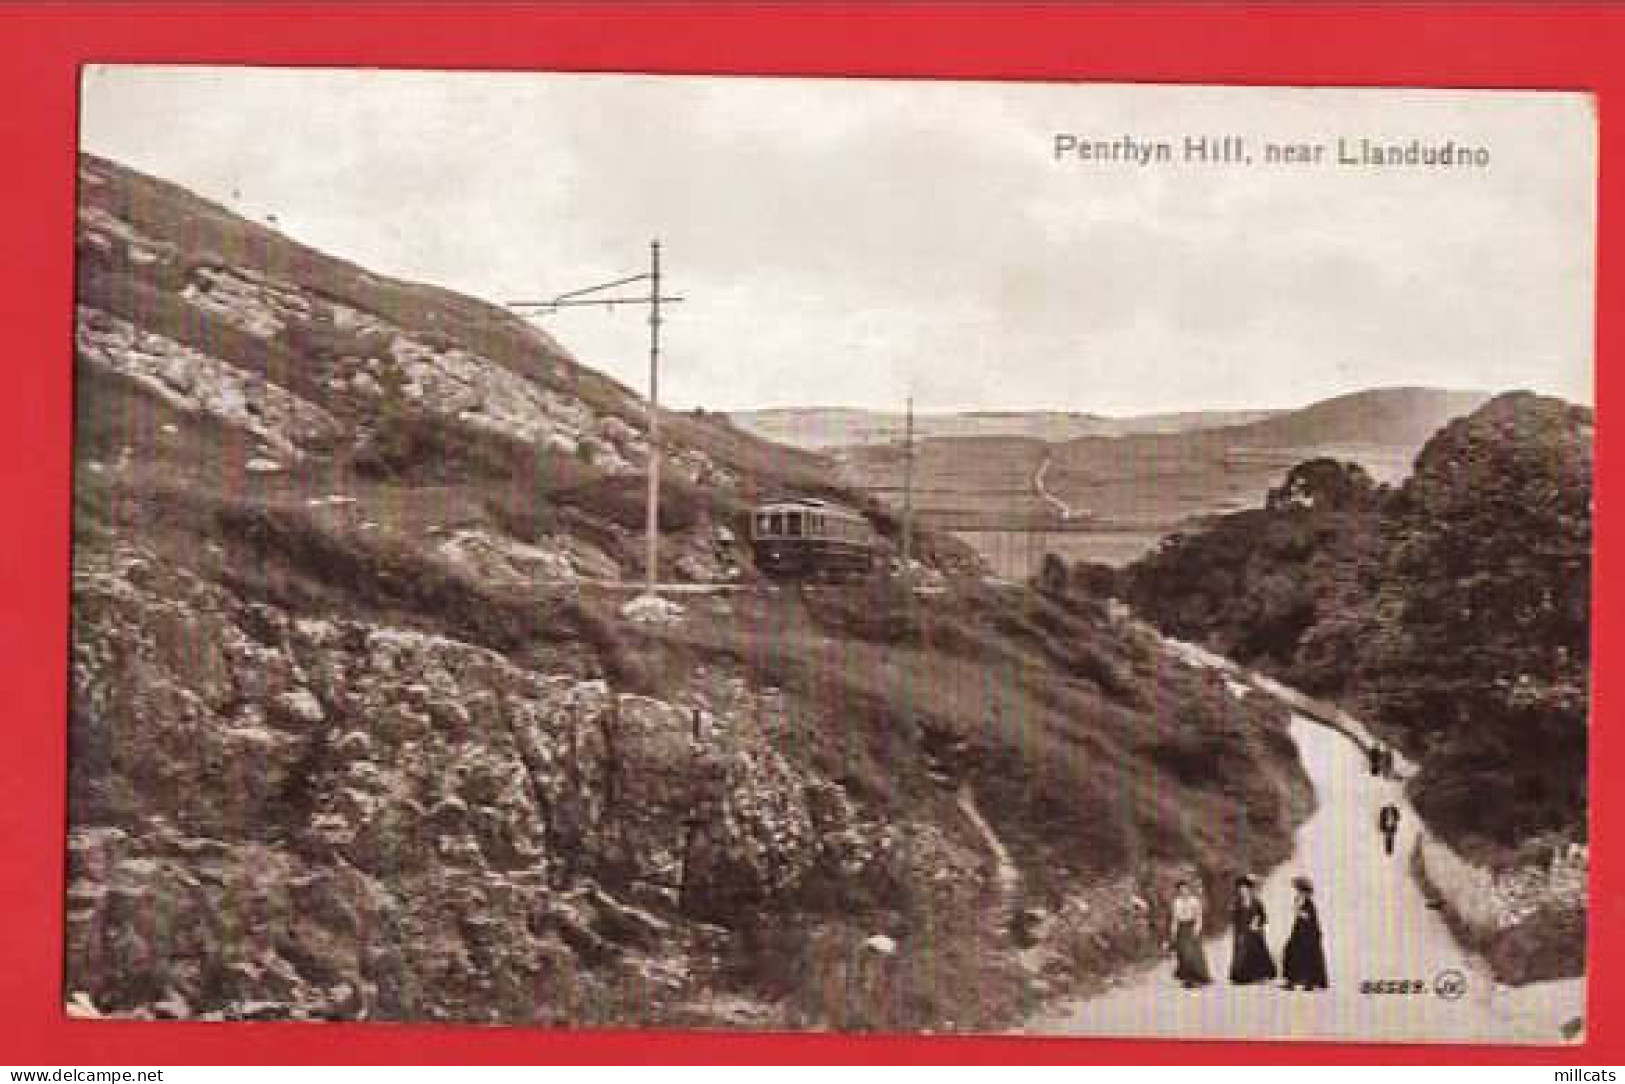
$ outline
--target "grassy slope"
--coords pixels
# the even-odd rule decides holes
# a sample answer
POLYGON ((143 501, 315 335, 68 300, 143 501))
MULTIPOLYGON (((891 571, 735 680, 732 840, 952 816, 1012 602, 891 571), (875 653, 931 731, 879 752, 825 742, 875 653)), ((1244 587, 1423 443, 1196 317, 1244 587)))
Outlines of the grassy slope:
POLYGON ((1284 859, 1291 826, 1306 810, 1283 712, 1234 700, 1218 680, 1173 663, 1152 643, 1114 630, 1086 605, 1062 604, 1028 591, 965 586, 950 599, 913 600, 875 582, 847 589, 817 589, 731 601, 726 614, 643 635, 642 650, 667 660, 733 661, 758 683, 783 689, 806 713, 792 745, 866 801, 902 811, 939 800, 933 768, 970 781, 986 803, 987 817, 1041 887, 1058 892, 1073 881, 1132 871, 1146 862, 1193 860, 1219 875, 1284 859))

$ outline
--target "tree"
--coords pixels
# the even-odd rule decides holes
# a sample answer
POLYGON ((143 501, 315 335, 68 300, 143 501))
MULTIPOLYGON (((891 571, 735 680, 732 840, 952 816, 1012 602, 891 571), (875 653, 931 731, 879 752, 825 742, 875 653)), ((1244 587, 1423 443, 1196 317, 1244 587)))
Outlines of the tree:
POLYGON ((1370 504, 1377 494, 1377 488, 1367 472, 1358 464, 1321 457, 1298 464, 1290 470, 1281 485, 1269 491, 1265 507, 1271 510, 1302 508, 1323 512, 1340 512, 1356 506, 1370 504))
POLYGON ((1304 690, 1343 701, 1367 713, 1422 764, 1413 797, 1432 825, 1460 846, 1503 848, 1539 831, 1584 832, 1589 669, 1592 411, 1526 393, 1499 396, 1438 432, 1420 452, 1412 475, 1397 491, 1377 486, 1359 466, 1322 457, 1296 465, 1268 495, 1264 508, 1216 518, 1201 529, 1170 537, 1123 573, 1134 608, 1172 635, 1199 640, 1243 663, 1270 669, 1304 690))
POLYGON ((1453 423, 1427 443, 1395 504, 1379 605, 1396 629, 1367 668, 1381 716, 1426 753, 1416 801, 1447 832, 1472 841, 1508 846, 1530 832, 1556 828, 1583 831, 1588 692, 1592 452, 1590 410, 1525 393, 1497 397, 1469 417, 1453 423), (1464 799, 1463 777, 1478 780, 1478 801, 1464 799))
POLYGON ((1055 598, 1063 598, 1068 594, 1070 575, 1066 562, 1053 552, 1046 552, 1041 563, 1038 579, 1038 589, 1043 593, 1055 598))

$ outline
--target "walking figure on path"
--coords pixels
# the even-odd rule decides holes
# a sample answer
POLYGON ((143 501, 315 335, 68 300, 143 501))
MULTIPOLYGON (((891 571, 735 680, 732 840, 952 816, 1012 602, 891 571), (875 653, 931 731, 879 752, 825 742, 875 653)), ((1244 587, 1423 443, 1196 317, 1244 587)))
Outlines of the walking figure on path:
POLYGON ((1371 775, 1378 778, 1383 774, 1384 764, 1384 748, 1380 742, 1375 742, 1368 748, 1367 753, 1371 775))
POLYGON ((1395 839, 1400 819, 1400 810, 1392 803, 1387 803, 1380 810, 1378 820, 1378 827, 1383 836, 1385 854, 1390 855, 1394 854, 1395 839))
POLYGON ((1267 917, 1263 906, 1256 897, 1256 883, 1251 877, 1243 876, 1236 881, 1236 898, 1232 909, 1233 947, 1230 980, 1233 984, 1243 985, 1272 979, 1277 976, 1277 969, 1265 942, 1264 933, 1267 917))
POLYGON ((1329 989, 1329 980, 1318 913, 1313 897, 1313 886, 1308 877, 1293 878, 1293 886, 1296 892, 1294 923, 1289 937, 1283 949, 1282 966, 1285 988, 1290 990, 1300 987, 1309 991, 1329 989))
POLYGON ((1178 884, 1172 910, 1170 939, 1176 959, 1175 976, 1186 989, 1194 989, 1212 982, 1202 945, 1203 921, 1203 902, 1188 881, 1182 880, 1178 884))

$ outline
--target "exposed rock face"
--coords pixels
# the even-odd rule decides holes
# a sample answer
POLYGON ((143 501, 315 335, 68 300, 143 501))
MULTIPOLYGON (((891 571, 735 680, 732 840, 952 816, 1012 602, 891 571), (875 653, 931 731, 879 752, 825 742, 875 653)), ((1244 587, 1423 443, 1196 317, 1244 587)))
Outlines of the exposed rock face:
POLYGON ((193 280, 182 290, 182 296, 193 305, 215 313, 259 338, 271 341, 295 320, 309 320, 319 314, 318 305, 296 290, 276 283, 267 276, 241 269, 199 267, 193 274, 193 280))
POLYGON ((75 340, 80 357, 136 381, 173 405, 190 412, 209 414, 244 430, 285 455, 298 457, 301 447, 329 443, 341 434, 341 426, 328 412, 253 374, 162 336, 137 328, 126 320, 96 310, 80 308, 75 340))
POLYGON ((581 579, 620 579, 620 568, 614 560, 586 541, 567 538, 548 538, 533 546, 483 530, 470 528, 455 531, 437 546, 439 555, 477 579, 504 586, 526 586, 540 582, 547 583, 571 582, 581 579))
POLYGON ((602 682, 536 675, 485 649, 437 636, 358 622, 294 617, 274 607, 246 602, 131 545, 116 545, 106 557, 85 555, 76 574, 74 688, 75 827, 70 838, 69 985, 99 1010, 165 1015, 407 1017, 531 1021, 539 1011, 568 1012, 585 990, 633 959, 646 971, 657 952, 670 974, 705 937, 696 916, 725 922, 745 909, 788 898, 820 864, 860 868, 884 857, 889 833, 863 823, 838 786, 793 766, 741 718, 613 692, 602 682), (666 917, 624 901, 654 900, 666 917))
MULTIPOLYGON (((136 269, 176 279, 175 293, 179 301, 260 341, 302 355, 302 363, 323 371, 326 389, 338 398, 351 400, 363 416, 375 409, 395 380, 404 399, 425 412, 473 429, 583 457, 602 473, 617 475, 642 471, 649 458, 644 428, 440 336, 410 331, 381 316, 309 291, 292 281, 255 269, 184 259, 177 243, 155 238, 104 207, 90 203, 80 209, 80 238, 91 251, 136 269)), ((330 444, 346 429, 329 412, 271 380, 90 306, 80 306, 77 335, 81 356, 138 382, 183 409, 207 414, 248 431, 285 456, 330 444)), ((664 451, 669 471, 698 485, 737 485, 738 476, 696 448, 668 444, 664 451)), ((86 165, 80 172, 88 188, 107 183, 98 166, 86 165)), ((562 354, 556 343, 534 331, 545 353, 562 354)))
MULTIPOLYGON (((145 265, 172 259, 178 251, 174 244, 152 239, 117 216, 98 206, 87 206, 80 210, 80 235, 92 246, 104 252, 112 252, 117 244, 127 245, 133 262, 145 265)), ((104 180, 92 170, 81 169, 80 177, 88 186, 104 180)))
MULTIPOLYGON (((453 416, 467 424, 525 441, 543 442, 558 437, 574 446, 596 426, 596 415, 582 403, 541 387, 464 349, 454 347, 442 349, 416 340, 366 314, 355 314, 353 319, 388 343, 388 360, 405 376, 405 396, 437 413, 453 416)), ((376 378, 384 361, 363 358, 361 371, 376 378)), ((624 458, 619 465, 622 472, 633 468, 624 458)))

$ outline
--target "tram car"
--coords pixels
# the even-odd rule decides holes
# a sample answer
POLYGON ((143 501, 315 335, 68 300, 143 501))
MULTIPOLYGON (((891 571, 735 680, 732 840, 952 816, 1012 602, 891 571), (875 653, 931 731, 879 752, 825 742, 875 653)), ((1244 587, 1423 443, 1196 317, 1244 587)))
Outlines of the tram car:
POLYGON ((866 573, 876 565, 880 539, 864 517, 850 509, 831 502, 807 498, 791 498, 757 505, 751 515, 750 538, 757 567, 769 575, 792 577, 839 576, 866 573))

